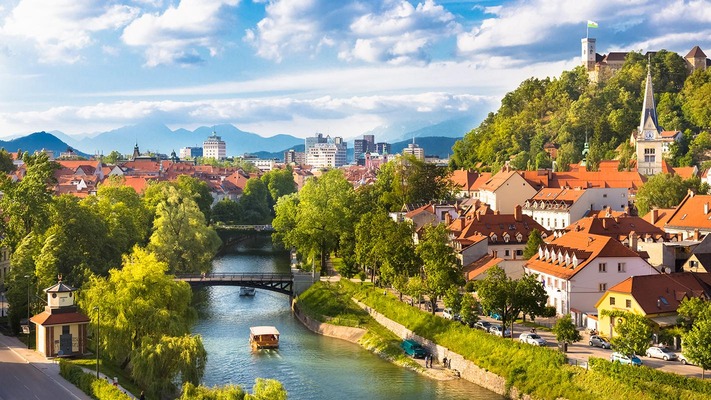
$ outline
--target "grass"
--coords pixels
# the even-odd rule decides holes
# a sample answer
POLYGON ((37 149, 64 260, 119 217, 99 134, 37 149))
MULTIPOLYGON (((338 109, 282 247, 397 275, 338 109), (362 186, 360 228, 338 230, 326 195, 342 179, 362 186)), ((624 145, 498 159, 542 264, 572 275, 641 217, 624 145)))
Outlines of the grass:
POLYGON ((369 284, 358 284, 348 281, 342 281, 337 284, 318 283, 301 296, 299 305, 318 313, 322 321, 337 321, 358 318, 360 326, 369 330, 362 342, 383 347, 378 349, 388 357, 392 354, 396 358, 403 355, 399 347, 400 340, 351 303, 350 298, 355 298, 416 333, 456 352, 480 367, 493 372, 505 378, 509 388, 513 387, 536 398, 545 399, 565 398, 572 400, 586 400, 593 398, 646 400, 644 399, 703 398, 707 396, 706 385, 696 384, 697 378, 687 378, 658 371, 645 374, 646 378, 630 375, 630 366, 618 366, 620 373, 613 373, 602 363, 589 371, 567 364, 563 353, 550 349, 524 345, 509 339, 502 339, 431 314, 405 304, 392 295, 384 296, 382 291, 369 284))

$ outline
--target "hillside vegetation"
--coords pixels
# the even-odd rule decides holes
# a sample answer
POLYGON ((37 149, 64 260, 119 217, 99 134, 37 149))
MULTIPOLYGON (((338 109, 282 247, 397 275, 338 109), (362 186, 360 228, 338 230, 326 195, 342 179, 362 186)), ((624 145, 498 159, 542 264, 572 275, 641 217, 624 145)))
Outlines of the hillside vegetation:
MULTIPOLYGON (((580 161, 586 137, 589 143, 588 168, 595 171, 602 159, 620 159, 622 168, 626 168, 634 157, 634 150, 629 144, 629 137, 639 124, 648 60, 642 53, 630 52, 622 69, 597 83, 591 83, 583 66, 562 73, 560 77, 541 79, 531 78, 521 83, 517 89, 505 95, 498 112, 489 114, 482 123, 454 145, 451 166, 455 168, 481 169, 482 165, 495 170, 509 160, 517 169, 531 169, 551 167, 551 159, 543 149, 547 142, 558 144, 557 170, 566 170, 569 164, 580 161)), ((684 59, 676 53, 661 50, 651 56, 651 70, 659 123, 666 130, 678 130, 684 132, 684 139, 670 150, 669 159, 673 166, 685 166, 701 163, 707 159, 705 152, 711 148, 711 135, 707 132, 711 127, 711 70, 689 73, 684 59)))

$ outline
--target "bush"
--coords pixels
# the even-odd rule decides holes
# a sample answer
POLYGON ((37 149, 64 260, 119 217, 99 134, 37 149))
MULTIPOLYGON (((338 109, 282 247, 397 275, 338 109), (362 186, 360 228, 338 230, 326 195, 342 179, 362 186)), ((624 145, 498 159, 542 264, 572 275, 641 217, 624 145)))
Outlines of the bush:
POLYGON ((66 379, 92 398, 99 400, 128 400, 129 397, 107 381, 101 379, 97 379, 93 374, 84 372, 82 368, 64 360, 60 360, 60 375, 66 379))

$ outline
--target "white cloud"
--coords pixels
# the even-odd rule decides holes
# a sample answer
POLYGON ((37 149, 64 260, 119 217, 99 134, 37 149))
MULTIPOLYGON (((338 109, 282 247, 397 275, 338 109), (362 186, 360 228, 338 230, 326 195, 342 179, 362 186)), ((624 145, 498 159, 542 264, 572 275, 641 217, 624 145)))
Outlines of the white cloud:
POLYGON ((105 1, 97 0, 78 1, 74 0, 21 0, 9 14, 0 28, 0 35, 16 37, 33 42, 38 53, 40 62, 73 63, 81 59, 81 50, 93 43, 92 34, 102 31, 119 29, 135 18, 138 12, 136 8, 124 5, 107 5, 105 1))
POLYGON ((219 37, 230 21, 229 8, 239 5, 239 0, 181 0, 177 6, 170 5, 162 14, 144 14, 135 20, 125 28, 122 37, 123 42, 130 46, 145 48, 146 65, 152 67, 163 64, 191 64, 203 61, 200 50, 207 50, 211 56, 217 55, 221 50, 219 37))
POLYGON ((317 53, 325 46, 338 48, 340 59, 372 62, 389 62, 395 64, 429 61, 428 47, 458 31, 459 27, 453 15, 433 0, 425 0, 415 6, 404 0, 368 1, 345 1, 315 0, 303 1, 277 0, 265 7, 267 16, 258 23, 256 28, 247 30, 244 40, 257 48, 257 55, 280 62, 286 54, 317 53))

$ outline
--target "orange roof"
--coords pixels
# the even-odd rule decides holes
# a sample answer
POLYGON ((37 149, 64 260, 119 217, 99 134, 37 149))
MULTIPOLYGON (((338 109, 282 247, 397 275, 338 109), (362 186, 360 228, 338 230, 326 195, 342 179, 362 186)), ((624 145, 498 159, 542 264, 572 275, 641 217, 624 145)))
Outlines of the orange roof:
POLYGON ((707 273, 683 272, 682 273, 646 275, 630 277, 610 288, 608 292, 631 294, 646 314, 655 314, 675 312, 682 301, 686 298, 699 297, 703 299, 711 298, 711 274, 707 273))
POLYGON ((487 181, 492 177, 491 173, 479 173, 472 171, 461 169, 453 171, 450 179, 455 185, 459 187, 463 190, 470 191, 476 190, 487 181))
POLYGON ((565 228, 566 231, 572 231, 612 237, 620 241, 626 240, 633 231, 641 238, 651 237, 656 240, 666 238, 664 230, 659 227, 652 224, 643 218, 634 216, 627 216, 605 217, 592 216, 581 219, 565 228))
POLYGON ((668 223, 669 219, 674 213, 675 209, 653 209, 647 214, 642 218, 646 221, 658 227, 663 229, 666 224, 668 223))
POLYGON ((537 201, 561 201, 570 203, 574 203, 576 201, 584 194, 584 190, 578 188, 574 189, 562 188, 543 188, 530 200, 537 201))
POLYGON ((457 240, 467 239, 473 242, 477 241, 479 236, 485 236, 489 238, 489 244, 492 245, 508 243, 527 243, 530 232, 535 229, 550 236, 550 232, 528 215, 521 215, 520 219, 517 221, 514 214, 499 214, 491 213, 485 214, 476 212, 473 216, 470 212, 465 218, 460 218, 456 220, 448 227, 451 232, 457 236, 457 240), (517 239, 520 233, 521 240, 517 239))
POLYGON ((666 226, 671 227, 693 228, 706 229, 711 229, 711 195, 701 195, 687 194, 687 195, 669 218, 667 222, 666 226))
POLYGON ((662 131, 660 134, 662 138, 673 138, 682 133, 679 131, 662 131))
POLYGON ((496 257, 487 254, 475 261, 464 267, 463 270, 466 280, 470 280, 474 279, 492 267, 504 261, 503 259, 496 257))
POLYGON ((593 260, 599 257, 607 257, 628 258, 633 257, 640 258, 639 254, 610 237, 580 232, 568 232, 560 237, 556 238, 541 246, 544 251, 559 253, 563 254, 563 259, 546 259, 537 254, 526 262, 525 266, 531 270, 555 276, 566 280, 571 278, 584 268, 593 260), (566 263, 565 254, 571 259, 577 258, 577 266, 572 262, 566 263))
POLYGON ((485 182, 480 188, 480 190, 485 190, 493 192, 497 190, 507 181, 515 174, 518 172, 515 171, 512 170, 508 171, 501 171, 485 182))
POLYGON ((71 323, 87 323, 91 320, 85 315, 78 312, 51 313, 47 311, 45 311, 30 318, 30 321, 38 325, 46 326, 55 325, 63 325, 71 323))
POLYGON ((127 186, 132 187, 137 193, 142 194, 147 187, 150 183, 158 181, 155 177, 131 176, 124 176, 124 185, 127 186))

